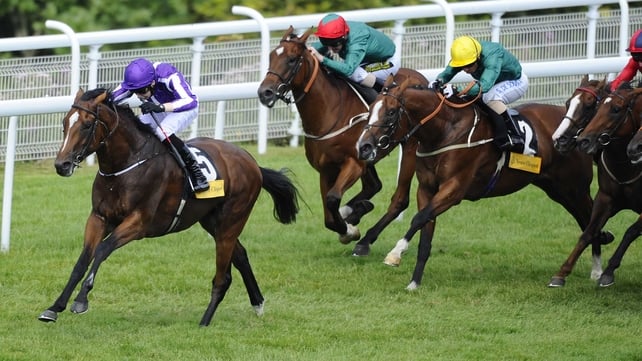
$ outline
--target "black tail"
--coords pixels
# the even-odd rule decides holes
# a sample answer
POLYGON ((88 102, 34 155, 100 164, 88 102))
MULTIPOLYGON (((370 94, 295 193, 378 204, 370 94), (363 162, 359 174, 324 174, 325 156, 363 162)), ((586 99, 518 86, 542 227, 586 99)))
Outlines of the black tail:
POLYGON ((296 221, 296 216, 299 210, 298 198, 299 194, 298 190, 290 179, 285 174, 289 171, 285 168, 278 171, 266 168, 260 167, 263 179, 262 187, 271 194, 274 204, 274 217, 280 222, 284 224, 292 223, 296 221))

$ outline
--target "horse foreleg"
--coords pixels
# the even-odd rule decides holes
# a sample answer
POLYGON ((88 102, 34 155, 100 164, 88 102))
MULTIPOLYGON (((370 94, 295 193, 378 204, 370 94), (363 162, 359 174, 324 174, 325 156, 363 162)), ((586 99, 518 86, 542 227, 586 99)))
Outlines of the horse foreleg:
POLYGON ((415 173, 416 155, 416 144, 406 144, 403 148, 403 154, 395 192, 391 198, 391 201, 386 213, 378 222, 367 231, 365 235, 355 246, 353 250, 353 256, 367 256, 370 251, 370 245, 374 243, 383 230, 404 211, 408 207, 410 198, 409 196, 412 180, 415 173))
POLYGON ((377 172, 373 164, 368 164, 363 175, 361 177, 362 188, 360 192, 347 202, 345 206, 341 207, 340 212, 343 208, 342 216, 346 213, 350 213, 343 217, 347 223, 354 225, 358 225, 362 217, 374 209, 374 204, 369 200, 382 189, 382 184, 377 172))
POLYGON ((614 254, 609 260, 607 267, 601 275, 598 283, 600 287, 608 287, 614 283, 614 272, 620 265, 623 257, 630 244, 637 238, 638 238, 642 231, 642 215, 640 215, 637 221, 632 224, 627 230, 624 235, 614 254))
POLYGON ((321 172, 320 181, 321 192, 324 202, 325 227, 339 234, 339 241, 344 244, 349 243, 360 238, 360 234, 358 228, 347 223, 339 211, 339 209, 342 197, 346 190, 353 185, 360 176, 362 171, 359 163, 350 158, 341 169, 337 177, 333 179, 330 175, 321 172))
POLYGON ((113 233, 96 247, 93 263, 88 274, 83 282, 79 292, 74 301, 70 309, 71 313, 81 314, 87 312, 89 307, 88 302, 88 294, 93 288, 96 275, 97 275, 98 269, 101 264, 113 251, 116 247, 116 239, 114 238, 113 233))
POLYGON ((73 291, 86 273, 93 258, 96 246, 104 236, 105 232, 105 225, 103 219, 92 214, 87 221, 85 229, 85 239, 83 249, 72 271, 69 279, 61 294, 51 307, 50 307, 41 314, 38 319, 44 322, 55 322, 57 319, 57 313, 64 311, 67 305, 73 291))
POLYGON ((238 239, 232 258, 232 263, 240 273, 246 288, 250 302, 256 313, 259 317, 263 315, 264 299, 250 264, 246 249, 242 245, 238 239))

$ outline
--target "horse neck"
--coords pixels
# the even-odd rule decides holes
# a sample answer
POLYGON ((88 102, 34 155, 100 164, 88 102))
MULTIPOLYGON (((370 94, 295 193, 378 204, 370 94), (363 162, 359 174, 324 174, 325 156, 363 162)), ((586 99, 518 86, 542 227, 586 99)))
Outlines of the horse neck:
POLYGON ((301 118, 303 127, 306 133, 318 135, 330 131, 346 124, 349 119, 358 114, 367 112, 367 108, 345 81, 333 81, 332 77, 320 64, 315 78, 313 80, 315 61, 312 56, 305 54, 304 62, 299 72, 300 76, 296 77, 292 85, 293 94, 295 99, 300 99, 296 104, 301 118), (305 89, 311 81, 309 91, 305 94, 305 89))
MULTIPOLYGON (((462 108, 453 108, 445 104, 441 104, 441 100, 434 91, 427 89, 412 89, 405 92, 405 107, 409 117, 409 124, 411 128, 417 127, 421 121, 425 122, 417 131, 420 141, 428 144, 432 144, 436 147, 447 143, 451 144, 465 138, 473 128, 475 117, 480 116, 479 111, 475 111, 473 105, 462 108), (433 114, 438 107, 441 107, 439 111, 433 114)), ((482 128, 481 122, 477 127, 482 128)))
POLYGON ((138 160, 149 158, 151 154, 158 152, 158 144, 160 144, 152 133, 141 130, 136 124, 137 120, 133 114, 131 115, 123 111, 119 110, 115 121, 110 135, 105 138, 102 146, 96 152, 101 171, 108 173, 117 172, 130 166, 138 160))

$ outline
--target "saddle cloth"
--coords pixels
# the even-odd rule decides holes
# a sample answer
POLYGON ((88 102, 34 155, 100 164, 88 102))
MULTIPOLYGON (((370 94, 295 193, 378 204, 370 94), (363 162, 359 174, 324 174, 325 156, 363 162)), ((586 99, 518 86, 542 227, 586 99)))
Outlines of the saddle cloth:
POLYGON ((517 129, 513 129, 513 125, 508 127, 508 131, 515 135, 519 136, 524 142, 524 148, 521 154, 528 155, 535 155, 538 151, 538 147, 536 134, 534 130, 530 121, 516 110, 514 109, 508 109, 509 114, 513 120, 517 127, 517 129))
MULTIPOLYGON (((224 180, 219 178, 220 177, 213 160, 207 153, 200 149, 191 145, 187 145, 189 149, 194 156, 202 172, 207 179, 210 185, 210 189, 203 192, 195 193, 195 197, 200 199, 220 197, 224 196, 224 180)), ((189 183, 188 177, 186 177, 186 183, 189 183)), ((191 188, 189 184, 186 186, 191 188)))

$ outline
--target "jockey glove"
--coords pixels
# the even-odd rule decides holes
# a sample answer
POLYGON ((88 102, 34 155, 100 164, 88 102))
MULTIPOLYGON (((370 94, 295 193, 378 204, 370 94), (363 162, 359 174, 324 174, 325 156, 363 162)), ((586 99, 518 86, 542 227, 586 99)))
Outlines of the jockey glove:
POLYGON ((429 87, 436 90, 439 90, 443 84, 443 83, 440 79, 436 79, 429 83, 429 87))
POLYGON ((143 114, 152 113, 150 112, 160 113, 165 111, 165 109, 163 105, 159 105, 154 103, 150 101, 146 101, 148 102, 143 102, 140 107, 143 114))

